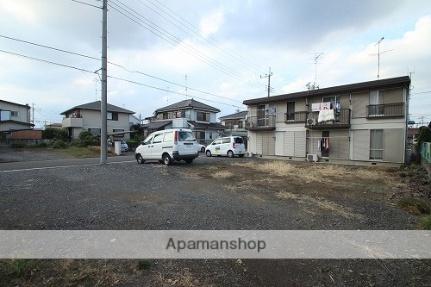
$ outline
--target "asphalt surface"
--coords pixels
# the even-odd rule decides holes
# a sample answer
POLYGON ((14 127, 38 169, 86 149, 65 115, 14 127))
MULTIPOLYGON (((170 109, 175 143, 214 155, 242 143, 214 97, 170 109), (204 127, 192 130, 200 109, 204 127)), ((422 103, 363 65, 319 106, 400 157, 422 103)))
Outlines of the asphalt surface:
MULTIPOLYGON (((223 162, 245 162, 257 159, 236 159, 199 157, 192 165, 178 163, 168 167, 157 163, 136 164, 132 156, 109 158, 108 164, 99 166, 97 158, 87 159, 55 159, 0 163, 0 229, 198 229, 347 229, 366 228, 375 229, 386 228, 399 229, 412 227, 411 218, 398 209, 377 203, 371 203, 364 208, 376 216, 372 219, 350 219, 328 213, 310 214, 294 201, 284 201, 262 196, 258 198, 242 192, 233 192, 223 187, 226 183, 235 182, 235 178, 217 180, 196 175, 209 165, 223 170, 223 162), (391 218, 397 218, 396 223, 391 225, 391 218)), ((408 286, 428 286, 431 278, 431 261, 399 260, 392 261, 368 260, 246 260, 239 265, 232 261, 206 261, 159 261, 159 272, 176 272, 185 268, 193 270, 201 281, 210 278, 210 284, 221 286, 408 286), (226 274, 223 278, 214 274, 226 274)), ((141 285, 142 279, 134 277, 125 286, 141 285)))

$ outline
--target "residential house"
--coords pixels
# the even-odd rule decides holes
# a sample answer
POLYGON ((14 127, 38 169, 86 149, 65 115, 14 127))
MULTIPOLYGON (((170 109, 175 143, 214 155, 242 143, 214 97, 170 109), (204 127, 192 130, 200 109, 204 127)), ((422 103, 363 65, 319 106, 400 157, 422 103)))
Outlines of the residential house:
MULTIPOLYGON (((101 131, 101 102, 99 101, 92 102, 73 107, 61 113, 64 117, 62 123, 62 127, 68 129, 69 135, 72 139, 76 139, 82 131, 89 131, 95 135, 100 135, 101 131)), ((130 138, 130 120, 129 116, 136 112, 110 104, 107 104, 107 116, 108 120, 107 127, 108 135, 122 136, 125 140, 130 138)))
POLYGON ((30 119, 30 106, 26 104, 25 105, 7 101, 0 100, 0 132, 4 133, 7 132, 19 130, 25 130, 32 129, 34 126, 30 119))
POLYGON ((220 117, 219 119, 224 127, 224 134, 228 136, 234 135, 235 136, 241 136, 246 137, 247 135, 247 131, 245 127, 247 113, 249 113, 246 111, 240 111, 235 113, 220 117))
POLYGON ((323 161, 371 162, 375 164, 379 162, 400 163, 405 163, 406 138, 408 117, 408 103, 410 78, 406 76, 351 84, 248 100, 244 101, 249 113, 246 124, 248 130, 249 144, 248 150, 253 154, 283 156, 293 159, 305 159, 309 154, 311 159, 315 154, 323 161))
POLYGON ((154 131, 172 128, 189 128, 193 131, 194 135, 199 142, 206 145, 223 134, 224 127, 218 123, 216 115, 221 111, 216 108, 195 100, 193 99, 187 99, 158 109, 154 112, 154 116, 146 119, 148 121, 143 126, 148 134, 154 131))

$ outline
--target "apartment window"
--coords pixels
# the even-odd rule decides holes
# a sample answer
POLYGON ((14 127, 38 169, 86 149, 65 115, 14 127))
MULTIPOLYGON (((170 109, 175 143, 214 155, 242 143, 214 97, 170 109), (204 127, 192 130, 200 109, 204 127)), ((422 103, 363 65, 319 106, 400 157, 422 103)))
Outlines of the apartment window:
POLYGON ((383 94, 378 90, 371 90, 369 96, 369 104, 370 102, 369 111, 369 116, 380 116, 384 115, 384 106, 382 105, 383 101, 383 94))
POLYGON ((370 159, 375 160, 382 160, 383 158, 383 150, 384 152, 383 145, 383 130, 370 130, 370 159))
POLYGON ((287 120, 293 120, 291 121, 295 120, 295 102, 288 102, 287 105, 287 120))
POLYGON ((197 112, 197 121, 204 121, 208 122, 209 120, 209 113, 201 112, 197 112))

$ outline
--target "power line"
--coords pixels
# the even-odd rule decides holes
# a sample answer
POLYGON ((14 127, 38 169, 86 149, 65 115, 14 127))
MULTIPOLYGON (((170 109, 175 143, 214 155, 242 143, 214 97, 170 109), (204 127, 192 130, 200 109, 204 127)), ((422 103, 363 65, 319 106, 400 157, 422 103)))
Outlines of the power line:
POLYGON ((150 1, 146 1, 156 8, 154 8, 148 5, 141 0, 135 0, 140 4, 150 9, 157 14, 168 21, 173 25, 178 28, 182 31, 190 35, 192 34, 197 36, 202 42, 206 42, 210 46, 215 48, 221 52, 235 60, 242 65, 245 65, 247 69, 256 74, 259 69, 257 69, 244 60, 239 56, 218 46, 217 43, 210 38, 206 38, 201 35, 196 27, 188 21, 181 17, 177 15, 168 7, 161 3, 158 4, 150 1), (165 7, 165 10, 164 8, 158 5, 161 5, 165 7), (183 24, 187 23, 188 25, 183 24))
POLYGON ((196 48, 189 44, 185 43, 179 38, 168 31, 167 31, 151 21, 141 14, 137 12, 127 5, 120 2, 111 1, 109 5, 112 9, 121 14, 133 22, 148 30, 155 35, 163 40, 168 42, 175 47, 178 45, 184 52, 194 57, 197 57, 210 66, 226 74, 239 80, 242 80, 237 75, 230 71, 228 67, 222 64, 218 61, 213 59, 200 51, 196 48), (190 53, 190 51, 183 46, 187 46, 189 49, 194 51, 196 53, 190 53))
POLYGON ((70 0, 73 2, 88 6, 94 7, 95 8, 102 9, 102 7, 100 7, 96 5, 95 5, 85 2, 77 0, 70 0))
POLYGON ((0 34, 0 37, 3 38, 19 42, 31 45, 48 49, 60 52, 78 56, 94 60, 100 61, 102 59, 95 57, 94 57, 80 53, 66 50, 50 46, 33 42, 13 37, 0 34))
MULTIPOLYGON (((0 52, 32 60, 44 63, 62 67, 76 70, 88 73, 94 74, 97 72, 92 71, 82 68, 70 65, 64 64, 43 59, 25 55, 0 49, 0 52)), ((108 75, 108 77, 114 79, 138 85, 171 93, 185 96, 185 93, 178 92, 150 85, 140 82, 118 77, 112 75, 108 75)), ((209 102, 221 104, 239 108, 241 107, 234 105, 218 101, 211 100, 193 95, 193 97, 209 102)))
POLYGON ((96 72, 85 69, 70 65, 59 63, 43 59, 29 56, 13 52, 7 51, 0 49, 0 52, 16 56, 32 60, 41 62, 58 66, 66 68, 74 69, 80 71, 94 74, 96 72))
MULTIPOLYGON (((109 64, 120 68, 130 73, 134 73, 139 74, 161 81, 168 83, 194 91, 220 98, 224 98, 238 103, 241 103, 233 99, 205 91, 187 86, 183 84, 176 83, 144 72, 137 70, 132 70, 120 64, 108 61, 109 64)), ((93 60, 99 61, 102 59, 95 57, 91 56, 81 53, 66 50, 43 44, 37 43, 31 41, 20 39, 13 37, 0 34, 0 37, 11 40, 35 46, 52 50, 64 53, 78 56, 86 58, 93 60)))

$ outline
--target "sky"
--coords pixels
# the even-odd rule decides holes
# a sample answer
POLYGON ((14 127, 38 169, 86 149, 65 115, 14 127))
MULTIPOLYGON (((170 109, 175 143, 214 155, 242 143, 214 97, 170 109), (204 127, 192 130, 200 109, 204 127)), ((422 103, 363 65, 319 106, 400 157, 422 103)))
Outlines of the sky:
MULTIPOLYGON (((273 73, 271 80, 272 96, 305 90, 307 83, 316 81, 320 88, 377 79, 377 42, 382 36, 380 78, 412 75, 410 113, 413 120, 431 121, 431 4, 430 0, 420 1, 382 0, 378 1, 332 0, 321 1, 301 0, 193 0, 109 0, 108 25, 108 60, 118 65, 108 65, 108 75, 130 81, 110 78, 108 82, 108 102, 135 111, 137 116, 148 117, 158 108, 191 97, 216 107, 222 111, 218 117, 244 108, 242 100, 266 96, 267 79, 261 76, 267 74, 270 66, 273 73), (321 54, 316 65, 313 58, 321 54)), ((0 50, 16 53, 80 68, 89 71, 85 72, 44 63, 0 52, 0 99, 35 105, 35 120, 38 127, 45 123, 62 122, 60 113, 73 106, 100 99, 100 81, 98 75, 90 72, 99 70, 101 65, 100 61, 34 46, 0 37, 0 50)), ((68 0, 0 0, 0 35, 11 37, 75 52, 97 58, 101 58, 101 9, 68 0)), ((80 0, 95 6, 102 5, 99 0, 80 0)))

